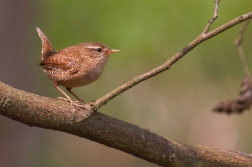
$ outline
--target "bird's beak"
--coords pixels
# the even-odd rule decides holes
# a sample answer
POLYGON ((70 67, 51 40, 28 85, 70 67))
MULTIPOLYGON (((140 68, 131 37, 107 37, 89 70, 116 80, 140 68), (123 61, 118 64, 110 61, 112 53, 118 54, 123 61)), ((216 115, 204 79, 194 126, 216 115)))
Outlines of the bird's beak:
POLYGON ((119 52, 121 50, 111 49, 110 50, 111 55, 113 53, 119 52))

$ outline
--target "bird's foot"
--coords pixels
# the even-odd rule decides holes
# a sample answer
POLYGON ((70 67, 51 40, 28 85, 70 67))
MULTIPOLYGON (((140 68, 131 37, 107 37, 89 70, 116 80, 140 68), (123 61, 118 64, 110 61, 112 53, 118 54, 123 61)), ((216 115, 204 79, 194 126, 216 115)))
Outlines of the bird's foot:
POLYGON ((88 108, 85 107, 85 103, 82 101, 73 101, 73 100, 61 97, 57 97, 57 99, 58 99, 69 102, 71 105, 77 107, 79 110, 79 108, 86 109, 88 108))

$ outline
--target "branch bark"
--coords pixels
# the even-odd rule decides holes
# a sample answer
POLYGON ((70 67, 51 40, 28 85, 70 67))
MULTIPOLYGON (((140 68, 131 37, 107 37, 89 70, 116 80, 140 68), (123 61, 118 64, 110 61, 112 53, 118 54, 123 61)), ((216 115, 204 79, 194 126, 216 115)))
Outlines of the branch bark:
POLYGON ((153 163, 163 166, 169 166, 173 167, 180 166, 194 167, 199 166, 220 166, 224 167, 235 166, 243 167, 252 166, 252 155, 224 150, 212 147, 195 146, 184 144, 167 139, 145 129, 139 127, 113 118, 97 112, 93 112, 86 120, 82 118, 86 116, 84 110, 77 110, 68 103, 63 101, 40 96, 15 89, 1 82, 0 83, 0 114, 12 119, 23 123, 27 125, 60 131, 68 133, 94 141, 125 152, 153 163))
POLYGON ((252 12, 242 15, 219 27, 209 32, 209 28, 216 18, 219 0, 215 0, 216 5, 214 19, 210 20, 202 33, 194 40, 162 65, 150 71, 136 77, 130 81, 95 101, 87 104, 87 110, 78 110, 67 103, 60 100, 52 99, 32 94, 24 91, 18 90, 0 82, 0 114, 12 119, 28 125, 65 132, 75 135, 115 148, 143 159, 163 166, 232 166, 252 166, 252 155, 241 153, 223 150, 217 148, 209 147, 195 146, 179 143, 162 137, 147 130, 110 117, 100 113, 96 112, 96 110, 118 95, 141 82, 150 78, 170 68, 171 66, 199 44, 248 19, 252 18, 252 12), (90 115, 86 115, 88 110, 90 115))

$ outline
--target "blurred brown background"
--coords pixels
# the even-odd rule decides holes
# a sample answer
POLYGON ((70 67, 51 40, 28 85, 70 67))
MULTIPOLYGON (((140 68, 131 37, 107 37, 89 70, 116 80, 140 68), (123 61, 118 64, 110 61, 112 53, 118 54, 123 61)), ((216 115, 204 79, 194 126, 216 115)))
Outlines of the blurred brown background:
MULTIPOLYGON (((101 42, 113 48, 122 50, 121 52, 110 57, 102 77, 94 83, 85 87, 73 89, 83 100, 88 101, 98 98, 137 75, 147 71, 159 65, 167 60, 191 41, 202 31, 208 20, 212 17, 214 6, 213 0, 205 1, 200 0, 186 1, 135 1, 131 0, 125 1, 108 0, 100 1, 77 0, 69 1, 52 0, 38 1, 28 1, 0 0, 0 59, 0 81, 22 90, 43 96, 55 98, 62 95, 53 87, 52 83, 37 65, 40 61, 41 42, 34 27, 40 27, 47 35, 56 50, 80 43, 91 41, 101 42)), ((162 136, 184 143, 218 147, 225 149, 252 153, 251 111, 240 115, 215 114, 210 110, 220 101, 237 97, 244 74, 240 62, 237 49, 233 44, 241 24, 198 46, 175 65, 172 69, 142 83, 117 97, 101 109, 100 112, 150 130, 162 136)), ((60 132, 31 127, 4 117, 0 115, 0 166, 7 167, 17 167, 52 166, 56 167, 79 166, 85 166, 96 167, 100 166, 115 167, 143 166, 148 167, 157 166, 122 152, 76 136, 60 132)), ((245 0, 220 1, 219 17, 214 24, 214 28, 242 14, 251 11, 252 2, 245 0)), ((245 33, 244 48, 248 66, 251 67, 251 47, 252 29, 251 24, 245 33)))

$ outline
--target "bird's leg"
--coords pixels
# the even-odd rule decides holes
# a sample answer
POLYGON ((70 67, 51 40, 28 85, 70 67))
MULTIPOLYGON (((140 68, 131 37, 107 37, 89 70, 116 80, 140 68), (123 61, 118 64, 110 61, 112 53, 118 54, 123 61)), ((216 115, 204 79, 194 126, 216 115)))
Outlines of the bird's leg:
MULTIPOLYGON (((57 82, 53 82, 53 84, 57 90, 58 90, 66 97, 65 101, 70 101, 68 102, 72 101, 70 97, 63 91, 59 88, 59 86, 57 82)), ((63 100, 65 98, 59 98, 63 100)))
POLYGON ((53 82, 53 84, 57 90, 58 90, 67 98, 57 97, 62 100, 67 101, 72 105, 78 108, 82 108, 86 109, 84 105, 83 104, 79 104, 75 102, 63 91, 59 88, 59 84, 57 82, 53 82))
POLYGON ((84 103, 84 101, 79 98, 76 94, 71 91, 71 87, 66 87, 66 90, 79 100, 80 102, 84 103))

